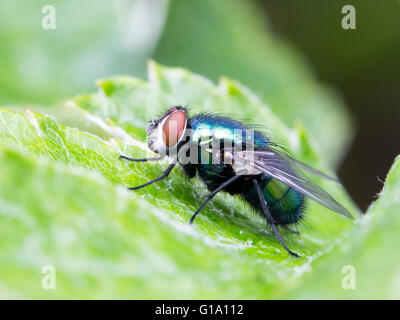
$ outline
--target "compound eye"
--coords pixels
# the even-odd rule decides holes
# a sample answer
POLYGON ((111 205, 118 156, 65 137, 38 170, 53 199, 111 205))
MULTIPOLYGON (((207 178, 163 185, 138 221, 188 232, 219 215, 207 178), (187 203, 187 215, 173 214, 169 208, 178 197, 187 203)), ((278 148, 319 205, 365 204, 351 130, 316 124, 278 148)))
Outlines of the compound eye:
POLYGON ((165 121, 162 128, 164 144, 168 147, 172 147, 179 142, 186 127, 186 123, 187 119, 185 112, 179 110, 174 112, 170 115, 168 117, 165 121))

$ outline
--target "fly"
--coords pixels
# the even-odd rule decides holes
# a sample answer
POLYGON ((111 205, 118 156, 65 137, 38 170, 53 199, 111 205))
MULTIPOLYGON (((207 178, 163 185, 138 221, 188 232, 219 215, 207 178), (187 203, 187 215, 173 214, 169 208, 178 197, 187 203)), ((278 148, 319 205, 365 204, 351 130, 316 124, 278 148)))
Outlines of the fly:
POLYGON ((299 256, 287 247, 278 230, 278 226, 287 228, 299 221, 303 217, 305 197, 307 197, 334 211, 347 217, 353 218, 350 213, 324 190, 309 180, 300 169, 329 180, 338 181, 292 158, 274 144, 263 134, 250 126, 223 116, 208 114, 200 114, 190 118, 186 108, 176 106, 168 110, 158 119, 152 122, 147 129, 148 147, 160 156, 153 158, 135 159, 121 155, 120 158, 132 161, 156 161, 168 156, 173 159, 171 163, 161 176, 146 183, 129 189, 136 190, 168 177, 175 165, 179 164, 189 179, 194 178, 197 174, 207 187, 210 192, 204 201, 191 217, 191 224, 205 205, 218 193, 222 191, 239 196, 247 202, 266 219, 267 225, 271 226, 276 237, 286 251, 293 256, 299 256))

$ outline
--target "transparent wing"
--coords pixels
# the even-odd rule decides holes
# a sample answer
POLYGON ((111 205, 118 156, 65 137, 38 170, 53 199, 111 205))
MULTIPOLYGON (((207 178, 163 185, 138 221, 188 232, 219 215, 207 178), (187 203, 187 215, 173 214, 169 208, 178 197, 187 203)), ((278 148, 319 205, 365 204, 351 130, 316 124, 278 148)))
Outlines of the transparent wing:
MULTIPOLYGON (((314 174, 316 173, 323 178, 330 177, 295 160, 283 153, 276 150, 256 150, 252 151, 244 151, 240 153, 246 158, 250 158, 254 160, 254 168, 266 173, 322 205, 338 213, 350 218, 353 218, 349 211, 340 204, 328 193, 308 179, 297 167, 298 166, 314 174)), ((331 178, 330 180, 335 180, 337 179, 331 178)))
MULTIPOLYGON (((333 181, 337 183, 341 182, 335 177, 330 176, 319 171, 295 159, 284 153, 276 151, 278 153, 280 153, 281 157, 285 159, 286 161, 294 166, 297 166, 307 171, 312 174, 328 180, 333 181)), ((255 153, 253 154, 258 154, 262 155, 264 153, 273 152, 275 151, 262 151, 258 150, 253 152, 255 153)))

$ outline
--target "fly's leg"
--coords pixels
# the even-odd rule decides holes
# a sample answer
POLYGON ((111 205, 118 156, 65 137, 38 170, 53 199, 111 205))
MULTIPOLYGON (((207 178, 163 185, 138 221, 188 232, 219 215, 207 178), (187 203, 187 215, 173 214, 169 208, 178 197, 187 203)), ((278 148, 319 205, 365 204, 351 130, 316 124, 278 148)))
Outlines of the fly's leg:
POLYGON ((130 161, 139 162, 154 161, 161 160, 161 157, 148 158, 136 159, 132 158, 122 155, 120 155, 119 158, 122 159, 128 160, 130 161))
POLYGON ((267 221, 271 226, 274 233, 278 240, 286 251, 294 257, 299 257, 299 255, 293 252, 287 247, 282 238, 277 228, 277 225, 269 211, 266 201, 263 195, 260 187, 258 181, 254 179, 253 182, 256 188, 259 198, 263 211, 263 212, 266 217, 267 221))
POLYGON ((219 192, 239 178, 242 176, 238 175, 235 175, 237 176, 234 176, 222 184, 208 195, 206 199, 196 211, 192 216, 189 223, 192 224, 194 220, 203 207, 219 192))
POLYGON ((174 167, 176 163, 174 162, 165 170, 161 176, 146 183, 142 185, 135 187, 127 188, 130 190, 136 190, 147 186, 153 183, 161 180, 167 177, 174 167))

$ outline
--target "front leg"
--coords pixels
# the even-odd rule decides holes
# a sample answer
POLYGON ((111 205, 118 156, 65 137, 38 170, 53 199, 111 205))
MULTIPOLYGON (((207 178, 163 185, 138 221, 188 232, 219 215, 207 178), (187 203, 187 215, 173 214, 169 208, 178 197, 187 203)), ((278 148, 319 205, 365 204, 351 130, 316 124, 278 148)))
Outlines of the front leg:
POLYGON ((161 176, 146 183, 142 185, 135 187, 127 188, 130 190, 136 190, 147 186, 153 183, 161 180, 167 177, 174 167, 176 163, 174 162, 165 170, 161 176))
POLYGON ((136 159, 132 158, 122 155, 120 155, 119 158, 122 159, 123 159, 136 162, 140 162, 153 161, 157 161, 162 159, 162 157, 161 156, 152 158, 146 158, 136 159))

